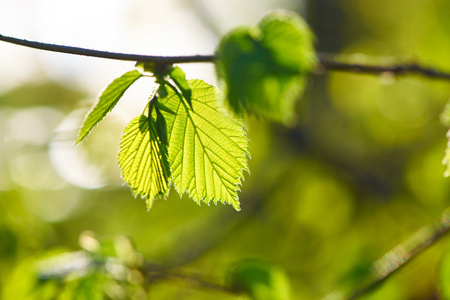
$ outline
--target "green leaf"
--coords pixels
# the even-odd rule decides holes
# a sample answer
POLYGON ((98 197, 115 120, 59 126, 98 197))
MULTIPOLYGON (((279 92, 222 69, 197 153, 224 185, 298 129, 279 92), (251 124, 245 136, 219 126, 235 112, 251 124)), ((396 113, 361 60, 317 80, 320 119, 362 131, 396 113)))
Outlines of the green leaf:
POLYGON ((228 275, 228 281, 231 288, 235 290, 241 290, 247 293, 252 299, 259 300, 286 300, 291 299, 291 289, 288 277, 281 268, 261 262, 255 261, 247 261, 238 264, 228 275))
POLYGON ((141 72, 154 73, 155 66, 154 63, 148 62, 143 62, 139 61, 135 63, 135 68, 141 72))
POLYGON ((313 45, 313 36, 305 22, 297 15, 280 11, 275 11, 265 16, 259 23, 257 27, 245 27, 236 29, 225 36, 221 41, 218 48, 218 54, 220 58, 216 65, 218 76, 223 79, 226 85, 227 100, 231 108, 239 114, 245 110, 260 116, 286 123, 293 119, 295 102, 304 90, 307 75, 314 67, 316 60, 313 45))
POLYGON ((169 189, 169 180, 170 174, 167 159, 167 147, 161 141, 156 128, 163 125, 158 124, 153 116, 148 117, 144 115, 140 115, 132 120, 127 126, 122 137, 118 157, 123 179, 129 184, 135 196, 139 195, 143 198, 147 200, 147 207, 150 209, 155 199, 167 197, 169 189))
POLYGON ((174 114, 161 110, 167 123, 169 163, 171 169, 172 179, 175 187, 181 196, 186 191, 199 205, 202 200, 209 205, 211 199, 215 204, 219 202, 231 204, 236 210, 240 210, 237 192, 242 179, 244 170, 248 171, 247 159, 248 151, 248 141, 242 123, 229 115, 218 97, 218 90, 200 80, 190 80, 189 82, 192 92, 192 110, 186 102, 182 100, 179 94, 170 90, 167 98, 158 99, 162 105, 177 114, 174 114))
POLYGON ((263 36, 261 44, 264 48, 269 49, 272 57, 275 62, 282 67, 304 75, 308 74, 314 67, 316 62, 315 51, 313 45, 314 37, 309 28, 302 18, 295 14, 279 10, 275 10, 264 17, 258 24, 263 36))
POLYGON ((166 82, 160 79, 158 80, 157 78, 157 82, 159 83, 159 86, 157 90, 157 95, 162 98, 163 98, 167 97, 168 93, 167 89, 166 82))
POLYGON ((191 98, 192 94, 191 89, 187 80, 186 80, 184 71, 181 68, 177 67, 173 67, 170 72, 169 75, 179 89, 180 89, 181 93, 191 107, 192 109, 192 102, 191 98))
POLYGON ((168 143, 167 138, 167 125, 164 117, 157 106, 156 105, 155 109, 157 117, 156 118, 156 130, 161 142, 163 146, 167 147, 168 143))
POLYGON ((36 300, 48 300, 55 299, 58 295, 58 287, 59 283, 55 280, 41 280, 39 264, 41 260, 52 256, 61 254, 62 250, 53 250, 47 252, 41 253, 38 255, 27 257, 18 261, 13 269, 9 270, 8 275, 4 280, 0 294, 0 299, 13 299, 36 300))
POLYGON ((126 73, 120 77, 115 79, 103 92, 99 98, 98 102, 90 111, 87 115, 79 131, 77 139, 76 144, 80 143, 84 139, 85 139, 95 125, 97 125, 114 107, 123 95, 126 90, 138 79, 143 75, 137 70, 133 70, 126 73))
POLYGON ((80 278, 76 280, 68 281, 65 285, 63 290, 60 294, 58 299, 63 300, 100 300, 104 299, 103 294, 103 285, 106 281, 99 273, 94 273, 87 276, 80 278))

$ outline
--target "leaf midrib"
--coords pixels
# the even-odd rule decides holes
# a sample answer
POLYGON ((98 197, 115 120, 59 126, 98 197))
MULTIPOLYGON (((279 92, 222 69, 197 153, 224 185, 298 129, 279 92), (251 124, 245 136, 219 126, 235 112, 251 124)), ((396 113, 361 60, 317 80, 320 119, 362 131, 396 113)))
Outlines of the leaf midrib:
MULTIPOLYGON (((236 201, 235 197, 231 194, 225 184, 217 170, 216 165, 212 162, 211 158, 208 153, 203 149, 207 149, 206 148, 200 138, 198 138, 199 141, 202 147, 204 153, 204 157, 206 155, 211 163, 211 165, 215 173, 219 178, 223 186, 225 186, 227 193, 232 199, 234 201, 236 201)), ((188 121, 188 117, 193 128, 194 132, 197 137, 199 136, 197 129, 191 115, 188 110, 187 106, 184 102, 182 98, 180 100, 180 104, 177 109, 177 116, 181 105, 185 108, 187 117, 186 120, 186 124, 188 121)), ((186 132, 187 126, 184 127, 185 132, 184 137, 186 136, 186 132)), ((226 200, 224 199, 217 199, 217 201, 220 200, 226 200)), ((174 124, 175 124, 176 117, 175 115, 174 124)), ((195 151, 195 142, 194 144, 194 153, 195 151)), ((232 185, 238 187, 233 183, 231 183, 232 185)), ((227 179, 226 182, 230 183, 227 179)), ((183 146, 183 149, 179 151, 181 151, 185 148, 183 146)), ((179 94, 177 96, 180 98, 179 94)), ((183 154, 183 159, 184 157, 184 152, 183 154)), ((171 138, 172 140, 172 136, 171 134, 171 138)), ((183 139, 183 143, 184 145, 184 141, 183 139)), ((206 175, 205 173, 205 177, 206 179, 206 175)), ((197 101, 199 100, 194 99, 197 101)), ((208 199, 209 200, 213 198, 208 199)), ((197 190, 197 185, 196 188, 197 190)))

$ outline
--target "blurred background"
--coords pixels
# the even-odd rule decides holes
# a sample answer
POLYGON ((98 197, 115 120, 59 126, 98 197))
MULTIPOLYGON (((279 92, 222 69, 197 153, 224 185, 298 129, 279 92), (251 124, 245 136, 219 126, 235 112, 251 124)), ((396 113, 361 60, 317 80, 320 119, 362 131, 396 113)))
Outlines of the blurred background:
MULTIPOLYGON (((394 77, 388 73, 378 76, 332 72, 311 76, 306 93, 299 102, 296 125, 289 127, 247 117, 251 153, 250 168, 240 194, 242 212, 237 212, 230 206, 199 206, 187 197, 180 198, 173 189, 168 201, 157 201, 148 213, 144 200, 135 198, 121 180, 117 160, 119 141, 125 125, 143 110, 154 85, 150 79, 141 79, 127 92, 119 104, 82 145, 74 146, 77 129, 99 92, 115 78, 134 67, 132 63, 45 52, 0 42, 0 295, 14 295, 24 287, 26 279, 18 275, 30 261, 51 251, 78 251, 88 236, 115 239, 118 235, 130 237, 146 261, 177 269, 191 271, 220 282, 235 263, 247 259, 266 261, 284 270, 290 280, 293 299, 315 299, 323 297, 335 290, 356 288, 362 281, 371 263, 424 225, 431 223, 449 206, 450 186, 441 163, 447 145, 446 130, 439 122, 439 115, 450 96, 450 83, 416 76, 394 77)), ((296 11, 307 20, 315 34, 317 51, 348 55, 348 60, 364 63, 391 63, 416 62, 450 72, 450 2, 446 0, 316 0, 312 1, 290 0, 213 0, 153 0, 63 1, 0 0, 0 34, 44 42, 111 51, 157 55, 212 54, 222 35, 238 25, 254 25, 269 9, 278 8, 296 11)), ((447 248, 447 241, 443 239, 364 299, 440 299, 436 281, 437 263, 447 248)), ((150 284, 144 298, 163 299, 236 299, 233 295, 195 288, 166 281, 150 284)), ((216 85, 213 64, 182 65, 188 78, 199 78, 216 85)))

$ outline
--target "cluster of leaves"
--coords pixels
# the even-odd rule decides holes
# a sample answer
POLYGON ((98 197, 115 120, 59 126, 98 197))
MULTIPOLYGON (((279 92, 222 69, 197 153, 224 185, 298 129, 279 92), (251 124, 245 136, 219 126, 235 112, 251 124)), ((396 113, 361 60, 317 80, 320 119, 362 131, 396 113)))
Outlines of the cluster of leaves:
POLYGON ((1 299, 25 299, 29 300, 64 299, 146 299, 150 297, 150 285, 161 280, 187 281, 192 283, 197 282, 199 287, 204 288, 213 283, 215 289, 220 288, 227 292, 234 294, 244 294, 258 300, 270 299, 291 300, 291 288, 289 280, 283 269, 265 262, 254 260, 246 260, 235 263, 226 272, 223 286, 193 274, 177 272, 158 265, 146 262, 140 252, 135 248, 134 244, 128 237, 120 235, 113 238, 98 238, 94 233, 87 231, 81 234, 79 239, 81 250, 75 251, 51 250, 44 254, 26 259, 13 270, 4 288, 0 293, 1 299))
POLYGON ((226 98, 215 88, 200 80, 186 80, 184 72, 179 67, 162 63, 136 63, 137 69, 128 72, 113 81, 101 95, 98 102, 87 115, 78 135, 77 143, 85 139, 91 130, 113 109, 125 92, 135 81, 144 76, 153 76, 157 85, 156 92, 151 94, 147 105, 142 114, 133 119, 125 129, 120 145, 118 158, 123 178, 131 188, 135 196, 139 195, 146 199, 149 209, 157 198, 166 198, 172 183, 180 196, 186 192, 198 203, 220 202, 231 205, 237 210, 241 210, 237 193, 243 177, 243 172, 248 170, 247 159, 250 155, 242 117, 244 110, 277 121, 287 122, 292 119, 295 101, 302 92, 306 76, 314 66, 315 60, 311 34, 307 26, 299 16, 281 11, 275 11, 265 16, 256 27, 235 29, 223 38, 218 48, 217 75, 225 82, 226 98), (226 107, 226 103, 237 114, 232 114, 226 107))
POLYGON ((86 232, 80 236, 80 244, 84 249, 73 252, 58 250, 53 250, 35 257, 31 257, 23 261, 12 271, 7 283, 1 294, 2 299, 25 299, 32 300, 37 299, 41 300, 50 299, 147 299, 147 291, 143 288, 144 278, 142 269, 144 261, 142 256, 135 248, 132 242, 126 236, 118 236, 113 239, 98 240, 93 234, 86 232))
MULTIPOLYGON (((316 61, 312 45, 312 35, 304 22, 295 15, 278 11, 269 14, 254 27, 238 28, 224 37, 218 47, 217 75, 224 81, 225 96, 215 88, 200 80, 187 80, 181 68, 165 64, 137 63, 137 69, 126 73, 112 82, 101 95, 98 103, 87 116, 80 130, 77 143, 85 139, 89 133, 115 106, 129 87, 143 76, 153 76, 156 80, 157 88, 150 94, 148 103, 141 115, 135 117, 126 127, 120 144, 119 161, 123 178, 130 186, 134 194, 146 198, 149 209, 157 198, 166 198, 172 183, 180 195, 186 192, 198 203, 223 202, 239 210, 238 191, 244 171, 248 171, 247 159, 250 155, 242 115, 246 112, 287 124, 293 117, 295 101, 300 95, 306 83, 306 76, 313 67, 316 61)), ((105 295, 112 299, 145 297, 142 278, 146 276, 141 270, 142 260, 140 256, 126 239, 114 244, 101 244, 90 237, 83 250, 57 255, 37 262, 27 260, 15 271, 2 292, 5 299, 23 295, 23 299, 72 299, 77 298, 100 299, 105 295), (25 286, 18 286, 17 282, 26 282, 25 286)), ((229 272, 228 281, 230 289, 243 292, 255 299, 289 299, 290 289, 288 280, 282 269, 257 262, 248 262, 237 266, 229 272)), ((439 271, 440 287, 443 297, 450 300, 450 257, 447 252, 443 258, 439 271)), ((450 104, 442 115, 442 122, 450 128, 450 104)), ((447 149, 444 163, 449 165, 446 174, 450 175, 450 150, 447 149)))

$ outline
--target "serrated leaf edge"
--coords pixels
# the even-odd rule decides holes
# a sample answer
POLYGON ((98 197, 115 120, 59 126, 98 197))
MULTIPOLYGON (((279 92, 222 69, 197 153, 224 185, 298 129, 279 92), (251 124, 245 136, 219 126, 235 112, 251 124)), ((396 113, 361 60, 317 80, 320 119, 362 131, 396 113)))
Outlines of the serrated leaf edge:
MULTIPOLYGON (((220 203, 232 205, 237 211, 241 211, 239 199, 238 192, 241 191, 242 182, 245 181, 244 171, 250 172, 248 165, 248 160, 250 157, 250 153, 248 145, 249 140, 246 133, 246 128, 243 121, 244 120, 238 121, 235 116, 230 115, 228 110, 227 110, 221 105, 216 108, 217 112, 228 118, 237 124, 242 128, 243 137, 247 140, 247 149, 244 149, 238 145, 237 146, 242 150, 243 156, 245 163, 242 168, 238 171, 239 175, 235 177, 236 183, 231 184, 236 187, 233 191, 233 196, 230 195, 233 201, 230 203, 225 200, 219 198, 215 199, 211 197, 208 199, 204 197, 198 200, 194 199, 191 193, 188 189, 183 190, 179 189, 177 185, 173 180, 173 185, 180 197, 185 193, 200 206, 202 202, 206 203, 209 207, 211 200, 216 206, 219 201, 220 203)), ((190 84, 192 90, 193 90, 192 85, 193 82, 203 82, 209 86, 213 87, 215 91, 215 97, 216 101, 220 101, 218 97, 218 89, 202 80, 198 79, 193 79, 188 81, 190 84)), ((175 93, 180 99, 181 105, 183 105, 187 111, 191 110, 181 98, 184 97, 179 93, 175 93)), ((188 113, 186 117, 191 119, 190 121, 195 130, 194 122, 188 113)), ((173 174, 172 166, 169 161, 169 166, 171 174, 173 174)), ((170 146, 170 140, 169 143, 170 146)))

